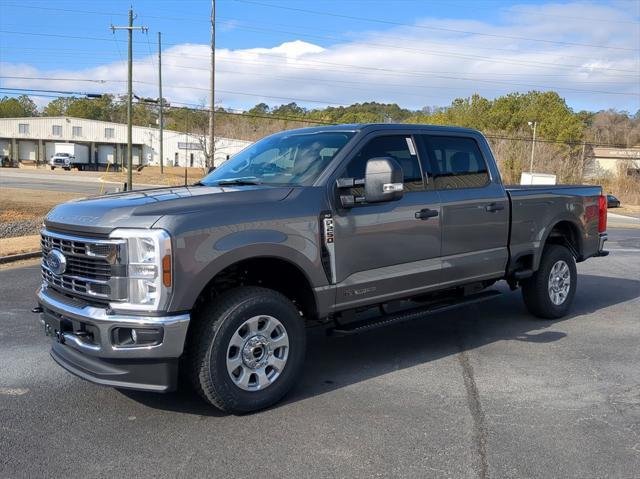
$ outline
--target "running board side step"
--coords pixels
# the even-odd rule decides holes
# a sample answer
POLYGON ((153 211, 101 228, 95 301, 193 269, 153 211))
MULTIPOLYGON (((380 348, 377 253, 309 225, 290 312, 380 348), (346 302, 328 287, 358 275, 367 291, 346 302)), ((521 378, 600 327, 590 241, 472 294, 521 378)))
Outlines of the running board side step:
POLYGON ((329 335, 338 336, 352 335, 361 333, 391 325, 421 319, 432 314, 446 311, 467 305, 479 303, 496 297, 502 295, 501 291, 491 290, 460 298, 438 301, 425 306, 395 313, 384 315, 372 320, 368 320, 356 321, 351 323, 330 328, 327 332, 329 335))

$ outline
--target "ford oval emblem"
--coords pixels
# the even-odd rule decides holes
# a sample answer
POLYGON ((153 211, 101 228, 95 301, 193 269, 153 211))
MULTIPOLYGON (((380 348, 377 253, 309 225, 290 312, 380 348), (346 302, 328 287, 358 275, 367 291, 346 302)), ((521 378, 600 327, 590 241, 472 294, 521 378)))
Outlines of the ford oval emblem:
POLYGON ((49 269, 53 274, 58 275, 62 275, 66 271, 67 263, 66 257, 58 250, 52 249, 47 255, 45 261, 49 269))

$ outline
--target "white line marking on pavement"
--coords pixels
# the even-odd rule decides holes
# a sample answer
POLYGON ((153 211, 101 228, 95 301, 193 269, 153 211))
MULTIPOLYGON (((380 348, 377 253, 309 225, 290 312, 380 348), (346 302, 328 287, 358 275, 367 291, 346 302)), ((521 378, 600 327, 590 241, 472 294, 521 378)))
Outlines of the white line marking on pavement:
POLYGON ((29 390, 30 389, 24 388, 0 388, 0 395, 13 396, 20 396, 26 394, 29 390))

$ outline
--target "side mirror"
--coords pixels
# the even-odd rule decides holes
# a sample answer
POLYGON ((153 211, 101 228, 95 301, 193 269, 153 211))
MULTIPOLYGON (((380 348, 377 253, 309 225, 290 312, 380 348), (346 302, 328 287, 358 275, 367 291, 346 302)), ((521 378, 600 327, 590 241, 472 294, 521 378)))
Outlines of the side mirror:
POLYGON ((365 199, 366 203, 375 203, 398 200, 403 197, 403 172, 401 167, 395 159, 388 157, 370 158, 366 164, 365 183, 365 199))

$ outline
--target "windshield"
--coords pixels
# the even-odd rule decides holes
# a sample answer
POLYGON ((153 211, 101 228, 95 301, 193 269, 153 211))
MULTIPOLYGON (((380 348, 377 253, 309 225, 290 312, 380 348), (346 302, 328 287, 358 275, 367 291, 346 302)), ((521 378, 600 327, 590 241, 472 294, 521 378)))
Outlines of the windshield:
POLYGON ((263 139, 243 150, 205 177, 200 183, 207 186, 226 185, 244 185, 261 184, 290 186, 311 185, 354 134, 353 132, 330 132, 325 131, 316 133, 295 133, 283 132, 263 139))

